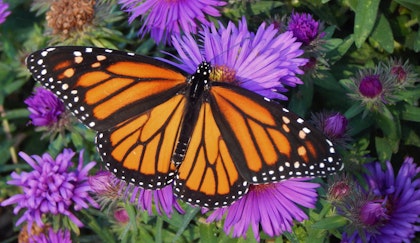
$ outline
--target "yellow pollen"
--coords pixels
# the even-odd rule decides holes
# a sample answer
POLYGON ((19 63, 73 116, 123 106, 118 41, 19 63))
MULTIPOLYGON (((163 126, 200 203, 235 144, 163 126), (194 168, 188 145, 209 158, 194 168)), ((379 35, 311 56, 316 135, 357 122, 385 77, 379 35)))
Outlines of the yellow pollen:
POLYGON ((210 80, 217 82, 225 82, 235 84, 239 83, 238 82, 236 79, 236 71, 224 65, 216 65, 214 66, 213 67, 210 76, 210 80))

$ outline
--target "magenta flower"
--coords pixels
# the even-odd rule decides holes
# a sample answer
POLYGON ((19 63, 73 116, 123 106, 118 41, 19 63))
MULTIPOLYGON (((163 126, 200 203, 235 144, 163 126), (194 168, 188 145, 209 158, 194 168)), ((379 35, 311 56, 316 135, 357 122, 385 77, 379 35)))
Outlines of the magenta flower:
POLYGON ((4 3, 4 1, 2 0, 0 0, 0 24, 4 22, 5 22, 6 18, 12 13, 9 11, 8 12, 9 5, 8 3, 4 3))
POLYGON ((284 232, 291 232, 295 220, 299 222, 309 218, 301 208, 314 208, 317 200, 317 194, 316 189, 320 185, 315 183, 307 182, 308 179, 302 178, 295 178, 275 183, 256 185, 251 185, 247 194, 229 207, 217 209, 208 217, 207 222, 220 221, 225 214, 226 216, 223 228, 227 235, 233 230, 232 237, 245 237, 249 227, 253 230, 254 236, 258 241, 260 238, 260 227, 268 235, 272 237, 282 234, 284 232))
POLYGON ((70 231, 66 230, 59 230, 56 232, 52 229, 54 228, 49 228, 49 229, 48 233, 36 235, 29 238, 29 243, 71 243, 72 241, 70 235, 70 231))
POLYGON ((28 225, 29 230, 34 222, 39 226, 43 226, 42 215, 62 215, 67 217, 80 227, 84 225, 76 216, 73 212, 88 208, 89 206, 98 207, 97 203, 90 197, 89 193, 91 190, 87 180, 89 170, 95 166, 96 162, 91 162, 83 167, 83 152, 80 153, 79 160, 77 168, 73 168, 73 164, 71 161, 75 154, 71 149, 63 149, 65 150, 54 159, 47 152, 41 156, 35 155, 30 156, 22 152, 19 153, 20 157, 24 159, 34 170, 18 174, 14 171, 11 175, 12 179, 7 184, 18 186, 23 190, 22 194, 17 194, 2 202, 0 206, 6 206, 15 204, 14 213, 17 214, 22 210, 26 210, 18 220, 15 225, 19 225, 26 221, 28 225))
POLYGON ((158 43, 167 43, 172 35, 178 36, 182 33, 189 33, 196 34, 198 29, 202 25, 208 25, 211 23, 206 19, 206 15, 214 17, 219 17, 220 13, 217 7, 226 5, 226 1, 216 0, 174 0, 170 1, 152 0, 119 0, 119 3, 122 4, 122 8, 130 14, 129 23, 133 22, 139 16, 143 24, 138 33, 143 37, 147 33, 151 32, 151 37, 158 43))
POLYGON ((410 242, 415 236, 416 232, 420 231, 420 180, 417 175, 419 174, 420 168, 413 162, 413 158, 407 157, 404 161, 397 175, 395 177, 393 168, 390 162, 386 162, 386 170, 382 169, 381 163, 377 162, 371 163, 365 166, 368 171, 366 178, 366 182, 368 186, 366 190, 360 190, 360 195, 352 200, 346 202, 346 208, 339 210, 350 219, 351 225, 347 229, 357 229, 343 234, 343 242, 410 242))
POLYGON ((59 122, 62 118, 65 111, 65 107, 63 103, 51 92, 41 87, 37 87, 34 92, 33 95, 25 100, 24 103, 28 105, 28 109, 30 112, 29 116, 34 126, 49 126, 47 127, 57 126, 59 122))
POLYGON ((360 83, 358 88, 360 93, 364 96, 368 98, 374 98, 381 94, 383 90, 383 87, 378 75, 370 75, 363 77, 360 83))
POLYGON ((320 33, 320 23, 313 19, 312 15, 307 13, 292 13, 288 22, 287 30, 293 32, 293 36, 296 37, 297 41, 302 42, 306 46, 318 38, 323 36, 323 33, 320 33))
POLYGON ((279 34, 277 29, 272 25, 267 26, 264 22, 258 29, 256 33, 249 32, 246 21, 244 18, 236 26, 230 21, 226 27, 220 22, 218 30, 214 24, 204 27, 198 40, 188 33, 186 33, 181 37, 173 37, 172 42, 178 53, 177 62, 168 62, 184 70, 189 73, 194 73, 197 66, 203 61, 209 61, 214 69, 211 77, 213 81, 230 82, 247 89, 251 90, 269 98, 275 98, 287 100, 286 96, 279 93, 287 91, 285 86, 295 87, 303 82, 295 75, 304 73, 300 68, 306 64, 307 59, 299 58, 304 52, 300 48, 301 44, 295 41, 292 32, 287 32, 279 34))

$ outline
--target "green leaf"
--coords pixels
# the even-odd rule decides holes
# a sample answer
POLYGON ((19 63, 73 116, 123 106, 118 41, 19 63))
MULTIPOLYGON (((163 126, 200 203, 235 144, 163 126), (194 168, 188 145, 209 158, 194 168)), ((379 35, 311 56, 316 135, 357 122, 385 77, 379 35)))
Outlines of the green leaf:
POLYGON ((364 108, 363 106, 357 103, 354 104, 348 109, 347 110, 344 114, 344 116, 348 119, 350 119, 356 116, 362 112, 363 112, 364 108))
POLYGON ((313 224, 312 225, 313 228, 318 229, 328 229, 326 230, 336 229, 340 227, 344 226, 347 224, 347 220, 343 217, 338 215, 333 216, 327 217, 313 224))
POLYGON ((8 110, 7 110, 5 115, 1 117, 0 116, 0 120, 8 120, 22 118, 28 118, 30 113, 27 108, 18 108, 20 109, 8 110))
POLYGON ((403 120, 416 122, 420 122, 420 107, 409 106, 407 105, 404 109, 401 114, 401 117, 403 120))
POLYGON ((413 47, 414 51, 419 52, 420 50, 420 31, 418 31, 416 36, 414 40, 413 47))
POLYGON ((218 240, 218 238, 216 234, 215 233, 216 229, 215 228, 215 224, 211 224, 201 223, 199 226, 200 238, 201 242, 217 242, 218 240))
POLYGON ((314 79, 314 84, 325 89, 329 91, 333 91, 335 92, 342 91, 342 87, 341 86, 335 78, 333 74, 328 70, 319 70, 317 73, 315 78, 314 79))
POLYGON ((374 26, 376 19, 380 0, 359 0, 357 6, 355 14, 354 35, 355 43, 358 48, 360 48, 370 34, 374 26))
POLYGON ((372 39, 376 41, 380 46, 382 48, 389 53, 392 53, 394 49, 394 39, 391 27, 388 21, 385 16, 382 13, 379 18, 379 20, 372 33, 372 39))
POLYGON ((375 145, 379 161, 386 161, 391 159, 392 154, 393 150, 393 146, 387 138, 377 137, 375 137, 375 145))
POLYGON ((194 208, 188 211, 187 212, 184 216, 183 221, 178 230, 175 237, 174 238, 172 242, 176 242, 180 237, 182 234, 187 228, 195 216, 200 212, 200 208, 196 207, 198 208, 194 208))
POLYGON ((400 126, 399 121, 390 111, 390 110, 385 107, 384 107, 382 111, 380 113, 376 113, 375 117, 377 125, 380 127, 385 136, 391 139, 399 139, 401 134, 401 130, 400 126))
MULTIPOLYGON (((332 65, 341 59, 348 51, 353 44, 354 42, 353 36, 351 35, 342 40, 342 41, 335 49, 326 53, 326 59, 329 60, 330 65, 332 65)), ((332 45, 335 43, 330 43, 328 44, 332 45)))

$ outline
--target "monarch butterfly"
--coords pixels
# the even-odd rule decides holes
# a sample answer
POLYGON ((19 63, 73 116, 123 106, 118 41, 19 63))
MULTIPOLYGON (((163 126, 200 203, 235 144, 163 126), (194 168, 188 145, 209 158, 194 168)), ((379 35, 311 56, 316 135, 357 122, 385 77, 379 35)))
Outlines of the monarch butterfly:
POLYGON ((33 53, 27 59, 27 65, 35 80, 57 95, 80 121, 97 132, 96 141, 98 151, 107 168, 120 178, 146 189, 159 189, 171 184, 177 197, 191 204, 209 208, 216 208, 230 205, 246 193, 250 184, 270 183, 293 177, 312 176, 324 176, 341 170, 342 163, 331 142, 312 126, 277 103, 246 89, 228 83, 210 81, 211 65, 207 62, 201 63, 194 74, 190 75, 176 67, 153 58, 120 51, 100 48, 63 46, 46 48, 33 53))

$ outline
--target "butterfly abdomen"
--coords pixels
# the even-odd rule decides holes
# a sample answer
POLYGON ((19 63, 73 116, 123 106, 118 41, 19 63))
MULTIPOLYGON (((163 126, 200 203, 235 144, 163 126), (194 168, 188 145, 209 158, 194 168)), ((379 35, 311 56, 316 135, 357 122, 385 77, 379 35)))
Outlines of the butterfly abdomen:
POLYGON ((188 94, 187 99, 187 104, 186 109, 181 128, 180 136, 179 136, 172 160, 175 165, 177 166, 181 164, 185 157, 193 130, 196 124, 200 110, 202 102, 204 102, 203 97, 204 92, 209 89, 209 82, 210 84, 209 76, 211 71, 211 67, 209 63, 204 62, 197 67, 196 73, 190 76, 187 81, 190 85, 188 90, 185 92, 188 94))

